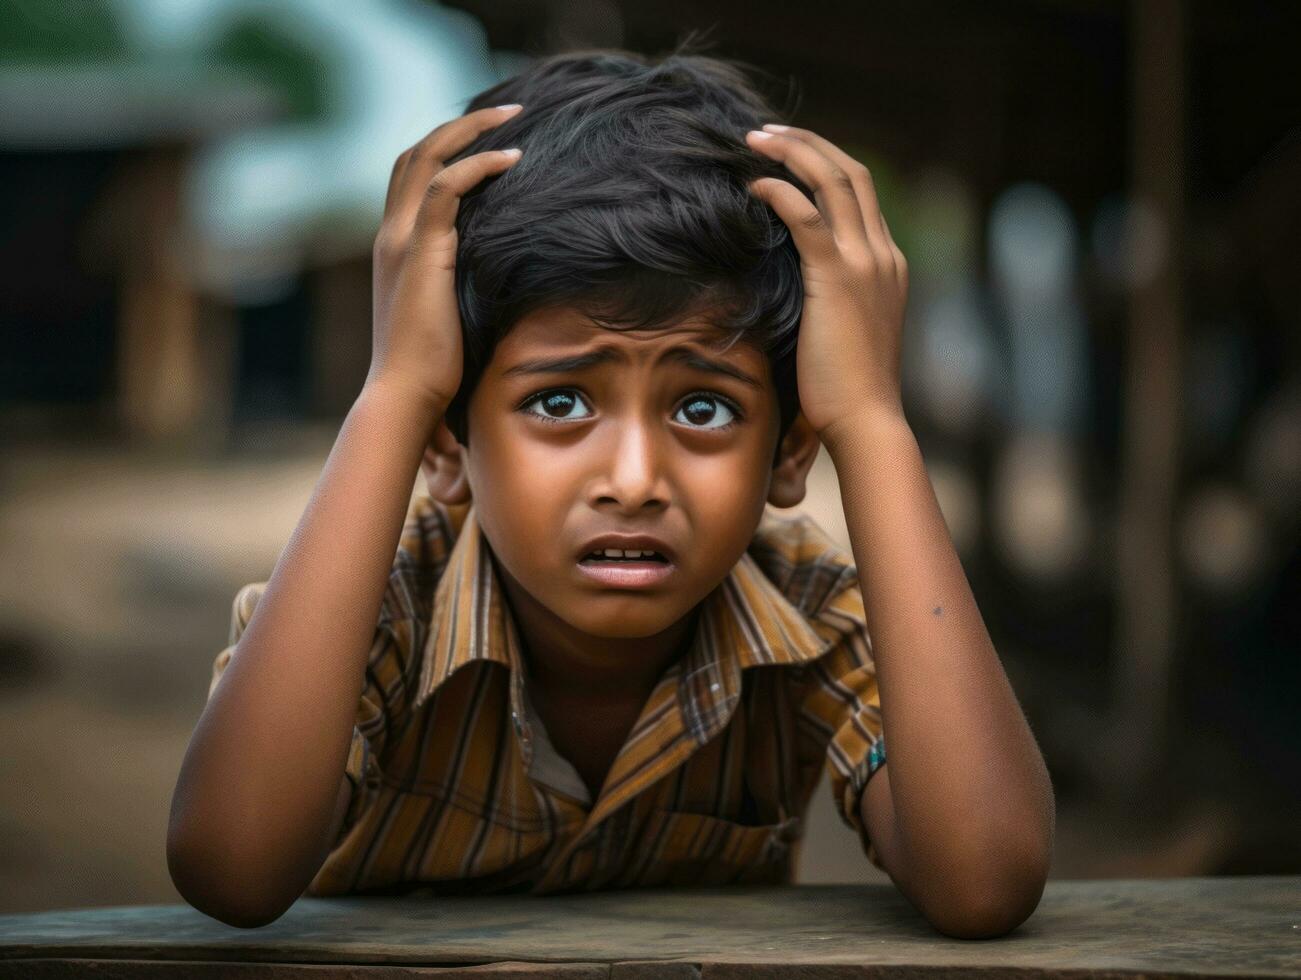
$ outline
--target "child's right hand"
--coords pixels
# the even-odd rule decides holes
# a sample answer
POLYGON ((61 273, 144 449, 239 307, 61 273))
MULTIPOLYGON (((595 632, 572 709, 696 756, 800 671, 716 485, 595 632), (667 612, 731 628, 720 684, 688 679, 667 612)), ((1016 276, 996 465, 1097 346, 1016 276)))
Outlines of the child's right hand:
POLYGON ((375 242, 373 256, 373 354, 366 384, 390 387, 428 403, 432 411, 442 412, 455 396, 461 382, 463 350, 455 277, 458 237, 454 222, 462 195, 490 175, 501 173, 520 158, 509 151, 490 151, 474 154, 445 167, 442 162, 458 153, 483 132, 509 119, 521 109, 496 107, 477 110, 444 123, 399 156, 392 171, 382 223, 375 242))

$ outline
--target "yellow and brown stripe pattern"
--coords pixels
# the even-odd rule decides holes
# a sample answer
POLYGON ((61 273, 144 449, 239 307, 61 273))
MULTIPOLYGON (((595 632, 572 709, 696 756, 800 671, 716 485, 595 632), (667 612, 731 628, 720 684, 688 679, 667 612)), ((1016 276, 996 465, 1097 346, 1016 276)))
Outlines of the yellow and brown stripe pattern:
MULTIPOLYGON (((868 779, 885 761, 879 694, 853 557, 835 545, 807 515, 766 510, 747 553, 702 604, 694 644, 661 676, 594 801, 574 767, 555 750, 528 698, 519 637, 471 503, 451 506, 418 496, 404 527, 373 640, 347 768, 355 792, 339 837, 305 894, 554 892, 661 885, 788 883, 810 795, 824 765, 840 815, 858 834, 869 860, 882 865, 860 819, 858 801, 868 779)), ((252 582, 236 595, 228 646, 215 658, 210 697, 265 586, 252 582)))

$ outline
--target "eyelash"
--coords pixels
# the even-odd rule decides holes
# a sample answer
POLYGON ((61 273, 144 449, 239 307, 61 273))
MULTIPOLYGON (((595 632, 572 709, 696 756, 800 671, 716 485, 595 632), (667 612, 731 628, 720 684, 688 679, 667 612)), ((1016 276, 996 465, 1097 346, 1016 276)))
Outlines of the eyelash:
MULTIPOLYGON (((718 432, 730 430, 744 420, 744 413, 731 399, 714 392, 702 390, 693 392, 685 396, 679 404, 688 404, 690 399, 700 397, 721 402, 733 413, 733 420, 724 425, 711 427, 688 426, 701 432, 718 432)), ((553 424, 571 424, 577 420, 560 419, 527 411, 528 407, 545 396, 561 392, 572 392, 586 399, 585 395, 579 390, 574 388, 561 387, 546 389, 536 392, 517 406, 517 410, 528 416, 553 424)))

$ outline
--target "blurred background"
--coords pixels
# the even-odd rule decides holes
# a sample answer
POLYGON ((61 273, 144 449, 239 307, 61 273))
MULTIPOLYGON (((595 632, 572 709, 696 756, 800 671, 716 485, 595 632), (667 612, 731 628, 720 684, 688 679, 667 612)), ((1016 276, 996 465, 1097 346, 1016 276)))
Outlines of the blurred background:
MULTIPOLYGON (((708 29, 717 54, 745 59, 796 85, 791 122, 823 134, 868 164, 913 276, 904 351, 904 401, 966 574, 1055 780, 1059 824, 1053 878, 1301 873, 1301 719, 1297 547, 1301 492, 1301 95, 1295 72, 1301 5, 1170 0, 1007 0, 994 4, 632 0, 278 0, 6 0, 0 13, 0 709, 0 912, 180 901, 165 870, 165 829, 172 788, 241 584, 265 580, 298 520, 367 368, 370 349, 370 255, 393 159, 482 89, 547 53, 600 45, 660 54, 690 28, 708 29)), ((815 795, 799 882, 885 881, 835 814, 824 782, 815 795)), ((824 451, 802 507, 848 548, 834 471, 824 451)))

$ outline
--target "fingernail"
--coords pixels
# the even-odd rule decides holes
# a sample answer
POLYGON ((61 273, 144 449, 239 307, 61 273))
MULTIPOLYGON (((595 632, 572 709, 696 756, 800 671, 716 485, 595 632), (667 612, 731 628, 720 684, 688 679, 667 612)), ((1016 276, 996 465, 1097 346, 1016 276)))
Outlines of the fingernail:
POLYGON ((758 139, 766 139, 771 138, 772 134, 770 133, 756 130, 752 130, 747 134, 758 139))
POLYGON ((522 105, 517 103, 510 103, 497 106, 496 108, 500 109, 505 110, 517 109, 522 107, 522 105))
POLYGON ((519 147, 505 149, 500 151, 509 156, 518 157, 521 155, 522 151, 519 147))
POLYGON ((785 132, 790 128, 788 125, 778 124, 765 124, 762 129, 774 132, 785 132))

